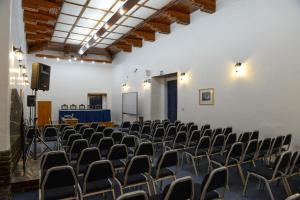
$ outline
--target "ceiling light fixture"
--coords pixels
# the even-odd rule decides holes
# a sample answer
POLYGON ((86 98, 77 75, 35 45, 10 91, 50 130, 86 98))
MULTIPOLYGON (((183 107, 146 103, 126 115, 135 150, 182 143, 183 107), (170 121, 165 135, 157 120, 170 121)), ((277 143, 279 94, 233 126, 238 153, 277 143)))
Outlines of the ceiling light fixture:
POLYGON ((95 61, 92 61, 92 64, 95 64, 95 61))
POLYGON ((58 61, 60 61, 60 58, 58 57, 55 59, 58 61))
POLYGON ((42 58, 45 60, 48 58, 45 56, 42 58))
POLYGON ((102 26, 88 42, 87 45, 82 46, 79 51, 78 53, 81 55, 82 55, 92 46, 93 46, 97 39, 100 37, 113 25, 126 13, 136 5, 140 0, 127 0, 118 10, 117 12, 112 15, 110 19, 106 22, 104 26, 102 26))
POLYGON ((84 63, 83 59, 82 61, 81 59, 81 63, 84 63))
POLYGON ((71 57, 68 61, 71 63, 72 61, 71 57))

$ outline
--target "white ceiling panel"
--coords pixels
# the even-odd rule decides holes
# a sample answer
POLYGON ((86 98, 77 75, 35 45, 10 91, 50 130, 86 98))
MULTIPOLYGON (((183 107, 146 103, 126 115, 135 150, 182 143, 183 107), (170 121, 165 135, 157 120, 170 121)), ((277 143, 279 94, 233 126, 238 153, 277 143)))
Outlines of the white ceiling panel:
POLYGON ((68 3, 64 3, 62 8, 61 13, 63 13, 77 16, 79 15, 83 7, 81 6, 76 5, 68 3))
POLYGON ((116 40, 104 39, 101 41, 101 43, 110 45, 111 44, 116 40))
POLYGON ((71 30, 72 26, 73 25, 69 25, 58 23, 57 22, 55 30, 56 29, 57 30, 69 32, 71 30))
POLYGON ((127 27, 123 26, 121 26, 117 27, 115 30, 114 28, 114 32, 123 33, 123 34, 126 33, 132 29, 132 28, 127 27))
POLYGON ((114 39, 116 40, 123 36, 122 34, 112 33, 111 33, 107 35, 107 38, 114 39))
POLYGON ((128 26, 134 27, 141 23, 143 20, 138 19, 134 18, 129 18, 125 20, 122 24, 128 26))
POLYGON ((110 10, 115 13, 125 2, 126 1, 118 1, 116 5, 110 10))
POLYGON ((76 33, 71 33, 69 36, 70 39, 79 40, 84 40, 85 36, 84 35, 74 34, 76 33))
POLYGON ((109 46, 110 45, 104 44, 100 44, 102 43, 96 45, 97 48, 105 48, 109 46))
POLYGON ((145 19, 149 17, 155 13, 157 11, 152 9, 142 7, 140 8, 135 12, 132 14, 132 16, 141 18, 145 19))
POLYGON ((96 26, 96 29, 100 29, 104 24, 105 23, 101 22, 96 26))
POLYGON ((69 39, 65 42, 68 44, 73 44, 77 45, 81 44, 81 41, 70 39, 69 39))
POLYGON ((107 22, 113 15, 113 13, 107 13, 107 14, 102 20, 102 21, 107 22))
POLYGON ((75 26, 72 32, 75 33, 86 35, 88 35, 92 29, 80 27, 76 26, 76 28, 75 26))
POLYGON ((80 18, 77 24, 79 26, 90 28, 93 28, 97 23, 97 21, 86 19, 80 18))
POLYGON ((144 4, 147 6, 152 7, 158 9, 160 9, 172 1, 173 0, 151 0, 146 3, 144 4))
POLYGON ((109 10, 117 0, 91 0, 89 4, 90 7, 92 7, 100 9, 109 10))
POLYGON ((60 22, 68 24, 74 24, 77 18, 72 16, 61 14, 60 13, 58 20, 58 22, 60 22))
POLYGON ((68 33, 68 32, 55 31, 53 34, 54 37, 59 37, 63 38, 67 37, 68 33))
POLYGON ((84 41, 84 42, 88 42, 91 38, 90 36, 87 36, 85 40, 84 41))
POLYGON ((136 8, 138 8, 140 7, 136 5, 125 14, 130 15, 138 9, 136 8))
POLYGON ((104 16, 105 12, 103 11, 98 10, 94 9, 87 8, 84 12, 82 16, 83 17, 96 20, 99 20, 104 16))
POLYGON ((64 38, 52 37, 51 41, 54 42, 63 43, 65 39, 64 38))
POLYGON ((77 4, 84 5, 85 4, 87 0, 66 0, 67 2, 71 2, 77 4))

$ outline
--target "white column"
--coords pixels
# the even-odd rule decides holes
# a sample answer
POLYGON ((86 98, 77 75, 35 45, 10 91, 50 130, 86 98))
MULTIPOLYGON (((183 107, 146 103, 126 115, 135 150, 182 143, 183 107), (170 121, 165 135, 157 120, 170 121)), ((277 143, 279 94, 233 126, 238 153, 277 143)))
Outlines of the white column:
POLYGON ((10 93, 9 78, 10 56, 10 51, 12 48, 10 44, 10 4, 11 0, 0 0, 0 23, 1 27, 0 36, 0 90, 0 151, 5 151, 10 149, 10 132, 9 128, 10 118, 9 120, 10 112, 10 93))

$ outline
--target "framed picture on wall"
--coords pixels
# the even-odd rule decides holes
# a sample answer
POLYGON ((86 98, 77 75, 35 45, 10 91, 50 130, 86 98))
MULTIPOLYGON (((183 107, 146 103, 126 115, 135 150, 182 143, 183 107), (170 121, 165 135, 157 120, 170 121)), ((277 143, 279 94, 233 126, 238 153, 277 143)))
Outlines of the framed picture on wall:
POLYGON ((214 105, 214 89, 212 88, 209 88, 205 89, 200 89, 199 92, 199 104, 202 105, 214 105))

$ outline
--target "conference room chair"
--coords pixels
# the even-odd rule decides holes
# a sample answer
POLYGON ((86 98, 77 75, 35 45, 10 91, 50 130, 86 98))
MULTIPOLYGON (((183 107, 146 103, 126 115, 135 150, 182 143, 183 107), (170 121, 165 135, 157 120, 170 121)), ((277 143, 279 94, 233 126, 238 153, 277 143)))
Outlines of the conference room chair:
POLYGON ((140 156, 135 156, 127 162, 124 171, 116 175, 116 177, 119 182, 121 186, 121 190, 123 193, 126 188, 135 187, 143 185, 146 185, 150 196, 152 195, 151 190, 151 180, 150 176, 151 170, 151 166, 149 157, 145 155, 138 155, 140 156))
POLYGON ((124 135, 121 131, 113 131, 112 135, 111 136, 113 139, 115 144, 117 144, 121 143, 122 139, 123 139, 124 135))
POLYGON ((223 147, 225 143, 225 136, 222 134, 218 134, 220 135, 216 135, 214 139, 212 141, 211 148, 210 146, 209 152, 209 156, 217 155, 221 155, 222 153, 223 147))
POLYGON ((96 129, 96 132, 104 132, 102 131, 106 128, 104 127, 106 126, 98 125, 96 129))
POLYGON ((179 132, 186 132, 188 135, 188 130, 187 126, 184 125, 179 128, 179 132))
POLYGON ((201 132, 204 133, 207 129, 211 129, 211 128, 210 124, 204 124, 201 128, 201 132))
POLYGON ((225 129, 224 127, 223 134, 226 136, 233 132, 233 131, 232 127, 226 127, 225 129))
POLYGON ((104 136, 107 137, 111 137, 112 133, 113 133, 114 129, 109 127, 105 127, 103 131, 104 136))
POLYGON ((176 120, 175 119, 174 124, 177 128, 178 124, 182 123, 181 122, 180 120, 176 120))
POLYGON ((77 107, 81 110, 84 110, 85 109, 85 105, 83 104, 81 104, 77 107))
POLYGON ((207 129, 203 132, 203 136, 206 136, 212 139, 213 137, 213 131, 211 129, 207 129))
POLYGON ((186 176, 185 177, 179 178, 175 180, 170 184, 166 185, 162 193, 155 195, 155 197, 153 198, 160 200, 190 200, 194 199, 194 183, 191 176, 186 176))
POLYGON ((250 163, 252 167, 253 166, 257 166, 255 165, 256 153, 258 149, 258 140, 250 140, 247 144, 240 161, 242 164, 246 163, 250 163))
POLYGON ((86 139, 78 139, 73 142, 71 147, 69 151, 69 159, 70 163, 72 161, 78 160, 79 157, 81 153, 84 149, 88 148, 88 143, 86 139))
MULTIPOLYGON (((190 128, 188 129, 188 133, 190 136, 193 132, 194 131, 198 130, 198 125, 192 124, 194 125, 190 126, 190 128)), ((199 131, 200 133, 200 130, 199 131)))
POLYGON ((70 130, 75 130, 73 126, 67 125, 69 126, 64 126, 64 127, 61 133, 64 134, 65 131, 70 130))
MULTIPOLYGON (((205 136, 204 136, 202 137, 201 137, 198 144, 197 144, 196 148, 187 149, 183 152, 183 156, 187 157, 185 158, 189 157, 192 162, 193 167, 195 175, 198 176, 197 164, 198 164, 197 160, 200 159, 202 160, 203 156, 204 157, 207 159, 208 163, 210 163, 210 159, 208 155, 210 147, 211 141, 209 137, 205 136)), ((210 164, 208 164, 208 168, 207 171, 209 171, 209 166, 210 164)), ((181 167, 182 167, 184 163, 183 161, 181 167)))
POLYGON ((164 129, 167 130, 168 125, 172 123, 169 121, 164 121, 163 124, 164 129))
POLYGON ((187 142, 187 136, 186 132, 178 132, 173 142, 169 144, 168 143, 165 147, 165 150, 168 150, 175 149, 180 151, 185 149, 187 142))
POLYGON ((94 129, 92 128, 85 128, 82 134, 83 138, 83 139, 87 139, 89 141, 91 137, 94 132, 94 129))
POLYGON ((82 135, 78 133, 73 134, 69 135, 68 139, 65 145, 63 145, 64 150, 67 152, 69 152, 70 149, 73 144, 74 141, 80 139, 82 139, 82 135))
POLYGON ((87 109, 94 109, 94 106, 92 105, 87 105, 87 109))
POLYGON ((89 142, 89 146, 92 147, 97 147, 97 146, 100 141, 104 136, 103 133, 95 132, 94 132, 90 138, 89 142))
POLYGON ((106 158, 110 150, 110 149, 114 144, 113 138, 109 137, 103 137, 100 141, 97 147, 98 147, 99 150, 102 158, 106 158))
POLYGON ((287 134, 284 138, 282 146, 282 151, 288 151, 290 147, 292 139, 292 134, 287 134))
POLYGON ((43 128, 43 131, 45 131, 45 129, 51 127, 56 127, 52 124, 45 124, 43 128))
POLYGON ((241 167, 240 164, 241 157, 243 153, 244 147, 243 148, 244 144, 241 142, 237 142, 233 144, 230 150, 227 154, 228 155, 221 155, 213 156, 210 158, 211 162, 211 170, 213 166, 213 164, 218 166, 221 167, 223 166, 227 168, 227 169, 235 167, 237 168, 241 179, 244 186, 245 181, 243 172, 241 167))
POLYGON ((178 133, 180 130, 183 125, 184 127, 184 123, 179 123, 176 127, 176 132, 178 133))
POLYGON ((117 199, 118 200, 147 200, 149 199, 147 193, 141 190, 136 190, 138 191, 135 191, 127 193, 124 194, 119 196, 117 199))
POLYGON ((139 134, 139 137, 142 138, 148 138, 146 137, 151 136, 151 126, 149 125, 143 125, 143 126, 139 134))
POLYGON ((120 127, 122 132, 123 131, 128 132, 131 126, 131 125, 130 121, 125 121, 123 122, 122 123, 120 127))
POLYGON ((158 127, 155 131, 153 135, 154 136, 149 136, 149 138, 148 138, 154 145, 163 144, 164 139, 165 135, 165 131, 163 127, 158 127))
POLYGON ((165 119, 160 122, 163 124, 166 122, 170 122, 170 120, 169 119, 165 119))
POLYGON ((270 150, 271 146, 271 138, 264 138, 264 139, 259 141, 258 144, 258 148, 255 158, 255 160, 259 160, 266 161, 268 157, 268 154, 270 150))
POLYGON ((152 121, 150 120, 145 120, 143 123, 143 125, 151 125, 152 121))
POLYGON ((280 154, 282 150, 282 146, 284 138, 285 137, 281 135, 279 136, 275 137, 277 138, 272 138, 270 150, 269 149, 268 155, 269 159, 268 162, 271 162, 272 161, 272 157, 276 156, 280 154))
POLYGON ((77 109, 77 105, 73 104, 72 104, 68 107, 70 107, 70 110, 76 110, 77 109))
POLYGON ((260 131, 257 130, 253 131, 251 135, 250 140, 258 140, 259 138, 259 132, 260 131))
POLYGON ((116 198, 115 188, 114 186, 115 174, 111 161, 107 160, 102 160, 100 161, 96 161, 90 164, 87 170, 84 174, 82 181, 80 182, 82 189, 83 193, 83 197, 88 197, 106 193, 111 191, 112 195, 112 199, 116 198))
POLYGON ((47 171, 48 170, 53 167, 60 166, 68 165, 69 164, 66 153, 65 151, 49 151, 51 152, 46 152, 42 157, 40 163, 40 187, 43 180, 47 171))
POLYGON ((83 135, 84 130, 89 128, 89 126, 87 125, 83 125, 80 127, 78 132, 83 135))
POLYGON ((35 134, 35 133, 39 136, 40 136, 40 132, 39 129, 35 129, 32 127, 31 127, 27 129, 26 135, 26 139, 27 143, 30 143, 32 141, 35 134))
POLYGON ((208 174, 205 176, 200 187, 200 200, 206 200, 221 199, 224 197, 226 190, 226 189, 228 186, 228 172, 226 168, 227 167, 220 167, 213 170, 208 174), (223 188, 223 191, 221 195, 218 191, 223 188))
POLYGON ((176 136, 176 127, 174 126, 169 126, 166 133, 164 140, 165 145, 172 142, 175 138, 176 136))
POLYGON ((53 144, 55 144, 57 149, 59 148, 58 141, 59 140, 58 136, 58 132, 56 128, 54 127, 48 127, 44 129, 43 138, 45 142, 52 142, 50 143, 56 142, 53 144))
POLYGON ((150 159, 151 163, 153 161, 154 157, 154 148, 152 143, 150 142, 143 142, 139 144, 134 153, 134 156, 143 155, 147 155, 150 159))
POLYGON ((176 129, 176 127, 174 123, 169 123, 165 129, 167 132, 170 127, 175 127, 175 131, 176 129))
POLYGON ((138 123, 133 123, 130 128, 129 130, 129 134, 135 135, 138 136, 140 131, 140 124, 138 123))
POLYGON ((213 132, 213 138, 214 138, 219 135, 223 135, 223 129, 221 128, 216 128, 213 132))
POLYGON ((245 145, 248 141, 249 142, 251 134, 251 132, 245 132, 241 134, 240 133, 238 140, 238 141, 244 143, 245 145))
POLYGON ((93 128, 96 132, 98 125, 98 123, 96 122, 92 122, 90 126, 90 128, 93 128))
POLYGON ((290 177, 299 176, 300 174, 300 150, 293 152, 291 159, 291 161, 287 175, 282 179, 286 182, 287 187, 287 191, 288 195, 292 195, 292 193, 288 179, 292 178, 290 177))
MULTIPOLYGON (((188 122, 186 125, 188 131, 190 130, 188 129, 192 128, 190 127, 194 125, 194 122, 188 122)), ((189 133, 190 132, 188 132, 188 133, 189 133)))
POLYGON ((179 163, 178 152, 174 150, 169 150, 171 151, 167 151, 162 154, 157 161, 156 166, 153 166, 151 170, 151 176, 153 180, 154 184, 154 189, 156 188, 155 185, 155 183, 160 182, 160 189, 163 181, 169 179, 175 180, 176 179, 176 175, 178 168, 179 163), (172 168, 175 168, 175 170, 170 169, 172 168))
POLYGON ((136 136, 132 135, 125 135, 122 139, 121 144, 125 144, 127 147, 128 151, 128 155, 131 156, 132 156, 135 150, 138 145, 138 138, 136 136))
POLYGON ((64 130, 64 131, 60 138, 61 147, 67 146, 66 145, 67 143, 70 135, 72 135, 76 134, 76 131, 73 129, 68 129, 64 130))
POLYGON ((161 123, 159 122, 154 121, 151 125, 151 132, 153 133, 156 129, 156 127, 161 123))
POLYGON ((128 159, 128 153, 127 146, 124 144, 116 144, 111 147, 107 157, 107 159, 111 161, 114 169, 117 171, 124 168, 125 166, 125 164, 128 159))
MULTIPOLYGON (((276 182, 282 180, 286 175, 288 171, 291 159, 292 153, 287 151, 283 153, 279 156, 277 156, 276 160, 273 165, 272 167, 264 166, 254 167, 247 170, 247 176, 246 181, 244 186, 243 195, 246 196, 247 187, 249 179, 252 176, 264 182, 268 192, 271 199, 271 200, 275 200, 275 199, 270 186, 270 183, 276 182)), ((283 181, 283 185, 287 188, 285 180, 283 181)))
POLYGON ((81 127, 85 125, 82 123, 77 123, 74 128, 76 132, 79 132, 81 127))
POLYGON ((61 110, 68 110, 68 105, 67 104, 63 104, 62 106, 61 104, 61 110))
POLYGON ((201 133, 200 130, 194 130, 190 135, 190 136, 188 140, 186 148, 195 148, 197 145, 201 137, 201 133))
POLYGON ((78 200, 82 199, 82 194, 80 186, 78 182, 74 171, 72 167, 70 166, 56 166, 58 167, 53 167, 49 169, 46 173, 45 177, 42 182, 40 191, 39 192, 39 199, 43 200, 64 199, 70 198, 71 199, 78 199, 78 200))
POLYGON ((98 148, 94 147, 89 147, 91 148, 86 148, 82 150, 79 157, 75 167, 77 176, 78 175, 83 174, 88 168, 90 164, 96 161, 97 161, 101 160, 101 156, 98 148))
POLYGON ((59 133, 62 133, 65 127, 71 126, 69 124, 63 123, 64 124, 60 124, 59 127, 59 133))
POLYGON ((229 133, 231 134, 227 135, 224 146, 222 151, 223 153, 223 154, 228 152, 233 144, 236 142, 237 142, 237 134, 235 133, 229 133))

